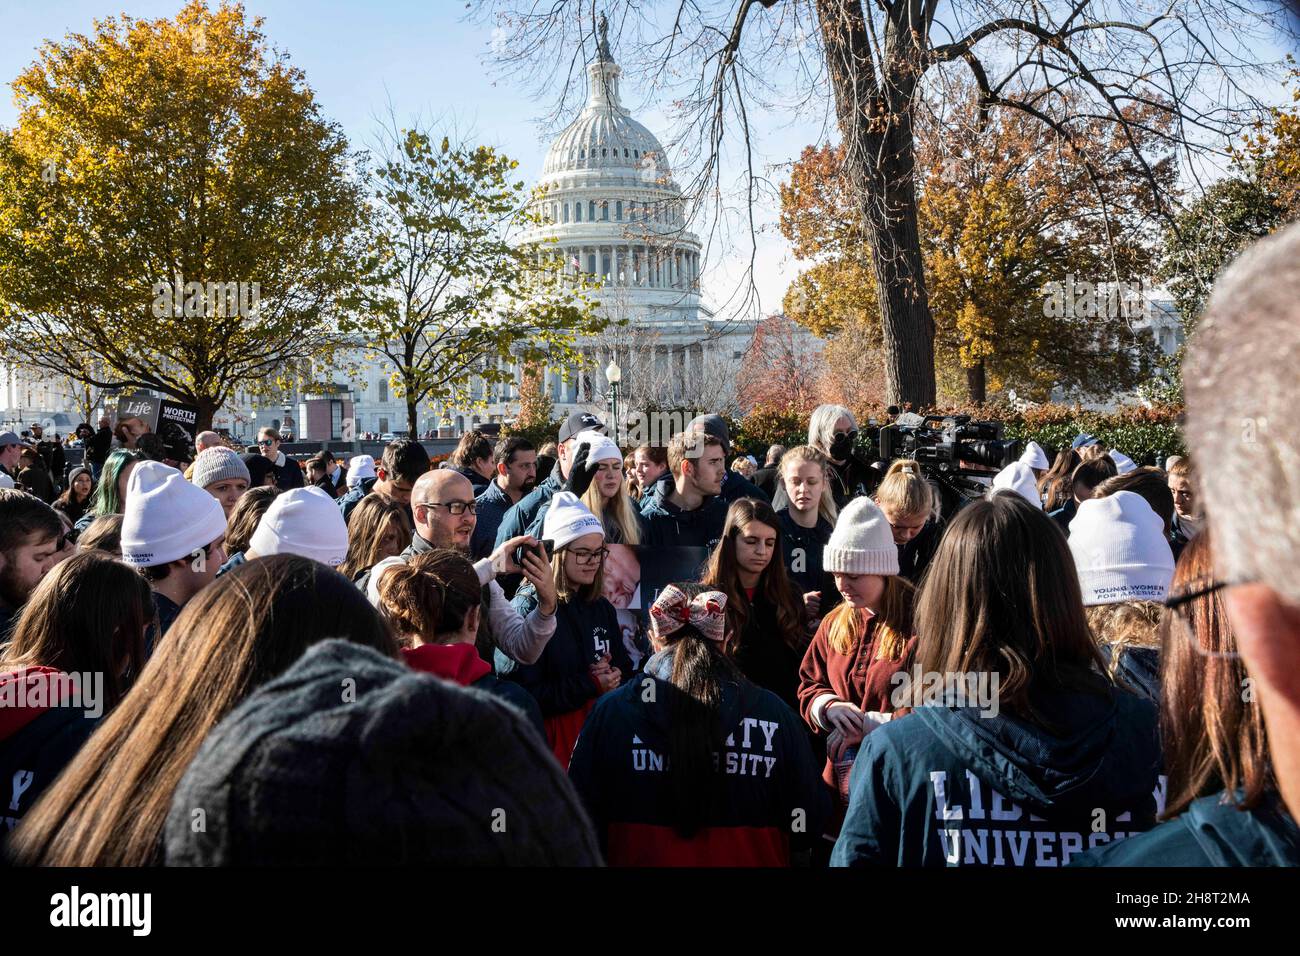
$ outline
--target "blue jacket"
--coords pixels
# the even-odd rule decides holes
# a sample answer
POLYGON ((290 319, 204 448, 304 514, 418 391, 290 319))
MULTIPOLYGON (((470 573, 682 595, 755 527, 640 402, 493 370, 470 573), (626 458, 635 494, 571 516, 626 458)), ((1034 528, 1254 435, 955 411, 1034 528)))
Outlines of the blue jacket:
POLYGON ((514 504, 507 492, 501 488, 497 481, 492 481, 476 498, 476 522, 471 542, 471 558, 477 560, 489 556, 495 547, 496 535, 505 514, 514 504))
POLYGON ((352 488, 337 501, 338 506, 346 524, 352 511, 361 500, 372 490, 378 478, 363 478, 357 486, 352 488))
POLYGON ((557 467, 544 481, 540 483, 527 495, 505 512, 497 532, 494 547, 500 545, 511 538, 526 534, 535 521, 538 512, 564 484, 557 467))
POLYGON ((1055 733, 1007 713, 983 717, 978 707, 923 706, 876 729, 865 738, 851 773, 850 804, 831 858, 832 866, 1062 866, 1083 851, 1148 830, 1154 823, 1164 791, 1158 785, 1159 748, 1154 704, 1110 685, 1105 694, 1064 691, 1042 692, 1039 707, 1057 728, 1055 733))
MULTIPOLYGON (((671 817, 671 774, 666 760, 673 696, 683 693, 668 681, 646 673, 602 698, 589 716, 573 753, 569 775, 590 812, 610 866, 788 866, 791 852, 811 846, 821 832, 829 807, 828 794, 822 786, 806 733, 799 718, 773 694, 747 682, 723 684, 720 709, 722 737, 717 748, 717 770, 710 790, 698 793, 706 812, 702 828, 689 837, 682 836, 671 817)), ((646 666, 661 675, 662 655, 656 655, 646 666)))
POLYGON ((1148 866, 1171 867, 1245 866, 1300 866, 1300 828, 1280 800, 1274 796, 1252 810, 1242 810, 1226 800, 1228 793, 1224 792, 1193 801, 1181 815, 1143 834, 1093 850, 1076 859, 1071 866, 1148 866))
POLYGON ((668 495, 675 489, 673 483, 656 483, 651 494, 641 500, 641 513, 648 524, 642 545, 665 546, 702 546, 712 549, 721 537, 728 506, 720 495, 706 498, 700 508, 693 511, 683 511, 668 500, 668 495))
POLYGON ((1071 498, 1064 506, 1049 513, 1048 517, 1052 519, 1061 529, 1064 535, 1068 538, 1070 533, 1069 528, 1070 523, 1077 513, 1077 503, 1071 498))

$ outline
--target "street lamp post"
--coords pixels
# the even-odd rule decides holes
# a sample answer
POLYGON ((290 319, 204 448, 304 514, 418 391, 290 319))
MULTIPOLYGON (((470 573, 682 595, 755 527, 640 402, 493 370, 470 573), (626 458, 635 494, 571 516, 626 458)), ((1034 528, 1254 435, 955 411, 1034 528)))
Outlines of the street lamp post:
POLYGON ((618 401, 621 378, 621 370, 616 361, 612 360, 604 372, 611 389, 611 416, 613 420, 613 437, 616 445, 619 444, 619 418, 618 401))

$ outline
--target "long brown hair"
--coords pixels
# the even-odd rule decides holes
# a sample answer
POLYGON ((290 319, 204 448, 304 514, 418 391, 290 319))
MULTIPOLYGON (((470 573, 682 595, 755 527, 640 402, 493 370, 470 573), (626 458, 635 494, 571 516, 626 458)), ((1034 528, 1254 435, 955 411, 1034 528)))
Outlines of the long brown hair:
POLYGON ((1076 568, 1065 538, 1044 512, 1015 493, 1001 492, 963 507, 948 526, 922 584, 915 614, 919 667, 925 672, 949 674, 997 672, 1001 708, 1050 729, 1050 725, 1032 702, 1037 691, 1074 690, 1104 693, 1112 684, 1101 674, 1105 667, 1087 624, 1076 568))
POLYGON ((339 572, 350 580, 355 579, 359 573, 374 566, 380 560, 379 547, 386 532, 391 529, 396 531, 400 552, 411 540, 413 531, 407 507, 379 493, 371 492, 356 505, 347 520, 348 548, 344 562, 338 568, 339 572))
POLYGON ((461 552, 449 549, 436 549, 415 555, 409 562, 391 569, 382 577, 378 585, 381 607, 401 639, 414 636, 427 643, 444 643, 443 638, 461 630, 471 609, 480 606, 481 590, 477 575, 470 560, 461 552))
POLYGON ((97 729, 72 762, 10 836, 10 848, 21 864, 66 866, 145 865, 157 863, 163 826, 176 786, 210 730, 250 693, 291 666, 312 643, 338 636, 394 656, 397 650, 389 627, 356 587, 330 568, 302 557, 282 553, 248 562, 225 575, 190 600, 160 643, 130 692, 97 729))
POLYGON ((251 538, 263 516, 276 496, 280 493, 276 486, 260 486, 248 489, 238 500, 228 519, 225 543, 225 551, 231 555, 247 551, 251 538))
MULTIPOLYGON (((1265 793, 1275 788, 1265 724, 1258 704, 1244 700, 1248 675, 1242 659, 1207 656, 1237 652, 1237 641, 1219 592, 1192 599, 1180 612, 1168 611, 1162 624, 1160 727, 1168 785, 1165 818, 1175 816, 1196 799, 1226 789, 1236 803, 1236 790, 1243 791, 1239 805, 1244 808, 1256 807, 1265 793), (1189 635, 1178 613, 1191 625, 1189 635)), ((1212 534, 1208 529, 1193 537, 1182 551, 1171 582, 1170 594, 1198 589, 1213 580, 1212 534)))
POLYGON ((874 620, 879 639, 877 660, 899 660, 913 632, 914 587, 908 580, 898 575, 884 576, 884 590, 879 608, 875 610, 874 619, 868 617, 865 609, 856 608, 846 601, 831 612, 827 635, 829 646, 841 655, 849 655, 857 643, 867 632, 869 621, 874 620))
POLYGON ((127 691, 129 676, 139 674, 145 662, 144 629, 155 617, 150 586, 138 572, 101 551, 87 551, 60 562, 41 580, 25 605, 0 665, 6 671, 38 666, 53 667, 65 673, 103 674, 106 710, 115 707, 127 691))
POLYGON ((1058 452, 1052 466, 1038 481, 1038 490, 1044 502, 1044 511, 1057 510, 1072 500, 1072 491, 1070 480, 1074 470, 1081 462, 1078 452, 1071 448, 1064 448, 1058 452))
MULTIPOLYGON (((683 838, 692 838, 706 822, 714 802, 713 795, 720 779, 714 768, 714 754, 722 750, 727 729, 722 725, 721 710, 724 683, 740 684, 744 679, 721 645, 702 636, 694 626, 687 624, 671 634, 655 638, 665 649, 672 648, 671 691, 666 695, 668 736, 666 772, 668 776, 670 800, 669 812, 674 828, 683 838)), ((698 584, 676 583, 675 587, 692 597, 709 588, 698 584)))
POLYGON ((727 514, 721 538, 710 556, 701 579, 703 585, 719 590, 727 595, 726 615, 729 634, 725 649, 731 655, 739 649, 753 606, 740 582, 739 571, 735 555, 737 539, 748 524, 756 521, 772 528, 775 534, 775 545, 772 558, 760 576, 755 591, 755 597, 761 595, 775 610, 775 626, 782 641, 795 650, 802 650, 808 645, 803 605, 797 599, 787 574, 781 550, 781 526, 778 516, 768 503, 754 498, 740 498, 732 503, 727 514))

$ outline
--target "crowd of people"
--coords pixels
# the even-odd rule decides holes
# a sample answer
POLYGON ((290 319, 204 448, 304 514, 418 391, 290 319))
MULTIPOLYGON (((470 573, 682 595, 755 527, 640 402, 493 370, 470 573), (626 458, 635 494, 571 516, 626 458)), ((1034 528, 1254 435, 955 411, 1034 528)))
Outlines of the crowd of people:
POLYGON ((700 415, 663 447, 620 448, 597 415, 571 414, 550 446, 468 432, 443 468, 410 438, 344 462, 324 451, 299 467, 270 428, 243 454, 204 432, 191 462, 157 460, 147 433, 87 434, 87 460, 45 489, 29 470, 58 471, 39 444, 0 433, 0 477, 20 477, 24 489, 0 489, 0 779, 8 783, 0 843, 9 862, 33 865, 364 863, 854 866, 1275 865, 1300 863, 1300 579, 1300 525, 1289 492, 1300 470, 1300 435, 1282 425, 1297 392, 1293 361, 1300 353, 1300 226, 1253 247, 1220 280, 1188 354, 1186 455, 1154 467, 1084 434, 1058 450, 1030 444, 958 507, 947 507, 922 462, 864 460, 852 411, 828 404, 811 413, 806 444, 736 453, 724 418, 700 415), (635 576, 636 555, 697 554, 696 572, 653 587, 635 576))

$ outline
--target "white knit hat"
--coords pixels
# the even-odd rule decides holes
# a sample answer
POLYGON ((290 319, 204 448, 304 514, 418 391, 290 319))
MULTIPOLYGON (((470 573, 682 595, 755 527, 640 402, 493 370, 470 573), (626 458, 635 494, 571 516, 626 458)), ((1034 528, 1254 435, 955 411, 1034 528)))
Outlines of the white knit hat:
POLYGON ((558 550, 580 537, 593 533, 604 534, 604 528, 600 520, 572 492, 560 491, 551 498, 543 523, 543 539, 553 542, 554 549, 558 550))
POLYGON ((124 562, 137 567, 153 567, 190 556, 223 536, 226 529, 226 516, 219 501, 200 487, 186 480, 180 471, 155 461, 140 461, 132 468, 128 482, 121 535, 121 553, 124 562))
POLYGON ((259 557, 282 553, 300 555, 336 568, 345 559, 348 547, 347 527, 335 500, 317 486, 294 488, 277 496, 262 517, 249 541, 249 551, 259 557))
POLYGON ((1131 459, 1113 448, 1108 454, 1116 465, 1118 474, 1125 474, 1135 470, 1139 466, 1131 459))
POLYGON ((1030 440, 1019 461, 1027 465, 1032 469, 1046 470, 1050 468, 1050 463, 1044 450, 1037 442, 1030 440))
POLYGON ((376 478, 375 463, 373 457, 366 454, 351 457, 348 464, 348 477, 347 482, 350 488, 359 484, 363 478, 376 478))
POLYGON ((623 455, 617 444, 609 437, 593 430, 585 430, 574 437, 574 452, 581 443, 590 445, 587 457, 587 461, 593 465, 601 461, 614 460, 622 463, 623 455))
POLYGON ((222 481, 240 479, 251 484, 251 477, 247 466, 235 451, 224 446, 205 448, 194 460, 191 472, 191 482, 201 488, 206 488, 210 485, 222 481))
POLYGON ((1004 489, 1016 492, 1038 508, 1042 509, 1042 501, 1037 489, 1036 482, 1030 465, 1022 461, 1017 461, 1006 467, 993 478, 992 485, 993 491, 1004 489))
POLYGON ((897 575, 899 571, 898 548, 893 539, 891 526, 881 509, 869 498, 864 496, 853 499, 840 512, 837 522, 823 551, 823 569, 828 572, 851 574, 897 575))
POLYGON ((1075 561, 1085 605, 1091 606, 1134 600, 1164 601, 1173 575, 1174 557, 1164 531, 1164 522, 1143 498, 1133 492, 1121 491, 1109 496, 1084 500, 1070 524, 1069 546, 1075 561))

